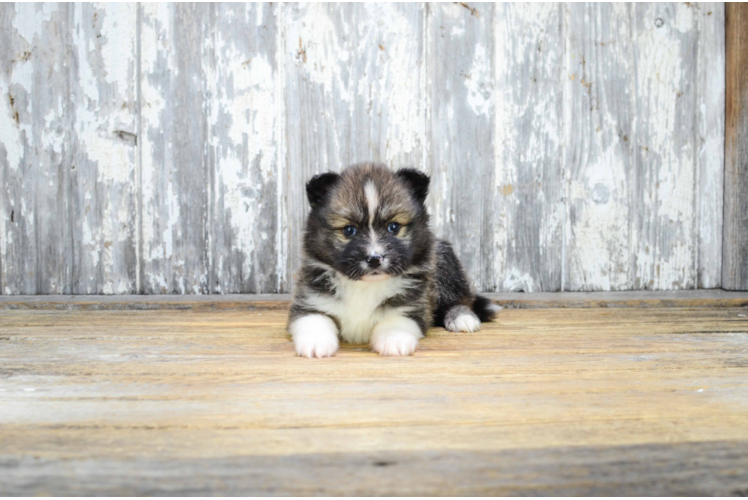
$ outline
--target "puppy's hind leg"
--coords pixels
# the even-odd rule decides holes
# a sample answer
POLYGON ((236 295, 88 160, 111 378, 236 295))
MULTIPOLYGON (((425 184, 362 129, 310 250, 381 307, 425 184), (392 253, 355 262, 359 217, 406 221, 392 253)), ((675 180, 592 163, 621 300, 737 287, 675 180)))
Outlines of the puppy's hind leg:
POLYGON ((472 332, 480 330, 480 323, 491 321, 501 307, 495 305, 487 298, 475 294, 469 282, 466 274, 452 248, 448 242, 440 240, 437 245, 436 289, 437 295, 437 305, 434 315, 434 324, 455 332, 472 332))

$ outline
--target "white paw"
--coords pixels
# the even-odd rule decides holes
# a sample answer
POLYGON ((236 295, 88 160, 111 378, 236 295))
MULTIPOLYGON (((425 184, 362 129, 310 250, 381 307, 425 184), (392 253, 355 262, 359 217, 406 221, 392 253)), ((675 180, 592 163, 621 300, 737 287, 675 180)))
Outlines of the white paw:
POLYGON ((474 332, 480 330, 480 321, 476 315, 471 312, 457 315, 454 319, 448 320, 445 325, 447 330, 454 332, 474 332))
POLYGON ((339 350, 338 330, 334 322, 329 317, 319 314, 313 314, 297 318, 289 327, 289 331, 292 335, 296 352, 300 356, 311 358, 320 358, 333 356, 339 350))
POLYGON ((390 331, 382 331, 378 332, 372 337, 371 344, 372 350, 383 356, 408 356, 414 353, 418 344, 418 339, 411 332, 405 331, 392 330, 390 331))

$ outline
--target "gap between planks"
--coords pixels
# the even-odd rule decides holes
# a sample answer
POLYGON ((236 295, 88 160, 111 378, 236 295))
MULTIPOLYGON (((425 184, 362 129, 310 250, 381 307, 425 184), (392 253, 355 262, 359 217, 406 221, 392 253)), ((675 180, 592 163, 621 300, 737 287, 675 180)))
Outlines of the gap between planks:
MULTIPOLYGON (((267 310, 284 310, 290 307, 291 294, 228 294, 224 295, 118 295, 114 296, 96 295, 32 295, 0 296, 0 310, 29 309, 72 310, 267 310)), ((673 291, 582 292, 509 293, 491 293, 483 294, 502 307, 511 309, 538 308, 599 308, 706 307, 748 307, 748 292, 735 292, 720 290, 685 290, 673 291)))

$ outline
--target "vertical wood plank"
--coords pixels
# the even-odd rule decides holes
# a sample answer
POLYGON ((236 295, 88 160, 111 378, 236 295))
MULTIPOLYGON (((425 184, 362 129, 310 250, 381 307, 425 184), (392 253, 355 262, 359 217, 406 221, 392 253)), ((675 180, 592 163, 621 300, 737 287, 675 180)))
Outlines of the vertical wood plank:
POLYGON ((562 145, 563 137, 563 101, 559 94, 562 84, 564 61, 562 23, 562 6, 545 4, 505 4, 496 7, 494 24, 495 48, 495 155, 492 179, 484 186, 486 204, 484 226, 484 290, 527 291, 558 291, 562 287, 563 235, 565 211, 562 145))
POLYGON ((276 237, 280 220, 277 211, 281 139, 278 135, 278 121, 283 119, 277 113, 279 96, 277 64, 277 12, 281 6, 268 4, 211 4, 209 17, 201 22, 209 24, 206 30, 206 106, 208 117, 210 180, 210 220, 209 227, 211 270, 210 291, 221 293, 262 293, 279 292, 278 261, 284 259, 276 237))
POLYGON ((136 67, 136 4, 88 4, 71 5, 74 10, 71 31, 70 93, 71 105, 69 112, 74 118, 71 145, 74 149, 70 170, 74 178, 70 196, 73 236, 74 271, 72 294, 119 294, 136 292, 136 223, 137 197, 135 178, 137 156, 136 67))
POLYGON ((638 289, 675 289, 694 288, 697 279, 696 266, 695 222, 696 160, 698 153, 696 148, 697 70, 698 37, 695 10, 691 4, 635 4, 634 49, 636 68, 636 116, 634 153, 636 168, 636 178, 630 204, 635 211, 632 255, 635 274, 632 286, 638 289))
POLYGON ((287 205, 287 214, 283 226, 288 243, 286 291, 293 288, 293 274, 298 270, 301 251, 301 237, 308 208, 304 185, 314 174, 330 170, 337 171, 352 163, 380 160, 394 168, 412 166, 423 169, 427 138, 425 132, 425 103, 423 88, 423 4, 284 4, 284 55, 286 90, 285 114, 287 133, 287 183, 284 189, 287 205))
POLYGON ((726 11, 726 116, 725 151, 724 217, 722 287, 731 290, 748 290, 748 5, 739 3, 728 3, 726 11))
POLYGON ((205 293, 209 292, 208 222, 209 164, 207 158, 209 138, 205 94, 205 21, 209 12, 206 4, 143 4, 141 35, 142 184, 143 228, 142 252, 144 281, 143 293, 205 293))
POLYGON ((565 5, 566 69, 564 75, 564 139, 568 220, 566 224, 566 254, 564 288, 570 290, 620 290, 629 288, 632 275, 630 255, 631 251, 629 221, 632 213, 629 196, 633 172, 633 136, 635 77, 631 33, 631 6, 626 4, 590 3, 575 3, 565 5))
POLYGON ((698 24, 698 97, 697 116, 698 134, 695 145, 698 149, 697 164, 697 217, 698 231, 697 235, 698 255, 697 271, 698 277, 697 288, 720 288, 722 279, 723 187, 724 189, 725 120, 725 3, 696 3, 696 12, 698 24))
POLYGON ((70 42, 72 5, 46 3, 42 4, 2 4, 2 67, 0 73, 0 183, 3 192, 1 221, 2 287, 4 293, 46 294, 71 293, 74 275, 73 232, 70 222, 70 192, 74 179, 71 171, 73 150, 71 140, 73 122, 69 97, 69 59, 64 49, 70 42))
POLYGON ((493 102, 494 80, 492 23, 494 6, 490 4, 439 3, 429 5, 428 27, 429 44, 431 123, 430 157, 431 191, 429 202, 432 214, 432 226, 436 234, 452 243, 470 279, 479 289, 483 289, 482 240, 484 206, 482 188, 484 175, 488 178, 493 166, 494 112, 493 102))
POLYGON ((6 150, 6 163, 2 169, 2 184, 9 196, 3 197, 2 236, 3 289, 5 293, 128 293, 133 291, 135 262, 133 173, 135 162, 135 10, 133 6, 82 4, 11 5, 3 4, 3 72, 1 80, 5 119, 0 137, 6 150))

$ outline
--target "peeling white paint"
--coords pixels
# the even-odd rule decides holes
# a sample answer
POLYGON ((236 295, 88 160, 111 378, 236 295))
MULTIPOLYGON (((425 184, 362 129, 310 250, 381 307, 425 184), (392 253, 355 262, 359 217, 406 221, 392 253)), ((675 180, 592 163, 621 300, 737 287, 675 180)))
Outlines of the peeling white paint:
POLYGON ((338 26, 329 15, 328 6, 322 3, 313 3, 305 6, 305 14, 310 22, 301 25, 296 40, 290 40, 291 48, 295 49, 298 43, 298 51, 296 56, 304 67, 306 74, 311 81, 322 86, 324 92, 333 93, 341 101, 348 103, 350 111, 354 113, 353 102, 353 94, 350 86, 346 85, 345 78, 343 72, 349 70, 347 62, 351 56, 349 50, 349 45, 338 36, 338 26))
POLYGON ((23 154, 19 125, 15 122, 14 116, 17 110, 11 108, 10 101, 8 97, 10 92, 8 82, 6 82, 4 74, 0 73, 0 137, 1 143, 0 145, 5 152, 6 159, 11 169, 16 170, 20 167, 23 154))
POLYGON ((563 44, 561 39, 559 6, 550 4, 506 5, 497 6, 494 22, 493 92, 495 124, 493 184, 488 195, 495 202, 485 215, 491 222, 490 246, 486 252, 492 271, 484 285, 489 290, 523 289, 536 291, 561 288, 560 273, 563 262, 563 242, 565 211, 563 191, 562 133, 563 125, 556 88, 563 86, 559 79, 563 65, 563 44))
POLYGON ((714 111, 725 109, 725 38, 724 33, 725 3, 700 5, 702 9, 698 22, 698 49, 699 53, 698 96, 698 133, 698 166, 696 178, 697 194, 697 233, 698 248, 696 265, 698 276, 698 287, 713 288, 722 286, 722 250, 724 183, 724 142, 725 114, 714 111), (705 16, 703 8, 709 8, 705 16))
POLYGON ((515 269, 509 269, 504 273, 503 284, 503 290, 515 292, 524 292, 531 293, 537 291, 534 278, 528 273, 515 269))
POLYGON ((32 44, 36 41, 35 38, 39 36, 43 30, 48 29, 47 25, 52 19, 52 14, 58 11, 56 3, 46 2, 44 3, 14 3, 15 13, 12 25, 18 35, 24 39, 27 43, 32 44), (41 16, 36 14, 41 12, 41 16))
MULTIPOLYGON (((151 83, 151 79, 145 77, 140 80, 142 101, 141 110, 141 121, 143 125, 141 144, 142 167, 141 165, 143 220, 142 228, 143 240, 143 256, 146 261, 155 261, 165 257, 165 249, 157 240, 155 223, 158 219, 156 197, 159 190, 156 180, 157 171, 167 164, 165 157, 158 164, 155 152, 155 146, 150 136, 159 137, 162 128, 161 117, 166 108, 166 96, 159 87, 151 83)), ((165 59, 169 73, 177 72, 169 51, 160 51, 171 38, 168 6, 164 4, 142 4, 142 16, 144 20, 141 27, 141 70, 144 75, 159 73, 160 56, 165 59)), ((155 289, 168 290, 164 276, 149 275, 147 278, 155 289)))
POLYGON ((473 60, 469 75, 463 79, 468 92, 467 97, 467 103, 476 115, 491 116, 493 109, 493 76, 491 71, 490 60, 487 56, 485 47, 481 44, 476 44, 474 51, 473 60))
POLYGON ((644 196, 643 216, 648 219, 645 228, 655 228, 646 235, 636 227, 633 234, 637 245, 636 273, 644 287, 654 289, 678 289, 695 287, 696 271, 694 264, 696 246, 692 240, 694 219, 695 148, 691 137, 683 137, 680 112, 692 112, 686 101, 681 100, 688 85, 683 64, 686 58, 692 56, 688 47, 683 45, 683 35, 687 38, 693 34, 682 35, 666 28, 673 24, 693 23, 686 5, 675 5, 675 20, 669 19, 658 29, 656 21, 666 15, 655 5, 642 6, 642 30, 636 39, 637 87, 649 89, 647 95, 642 96, 643 106, 638 109, 636 124, 642 134, 638 136, 639 156, 648 187, 644 196), (647 113, 647 123, 641 122, 642 113, 647 113), (655 175, 645 175, 650 171, 655 175))
MULTIPOLYGON (((275 207, 263 198, 269 187, 278 183, 277 90, 274 54, 265 54, 254 45, 246 46, 234 36, 226 37, 219 30, 216 40, 216 63, 207 70, 208 89, 217 97, 208 104, 210 111, 209 124, 214 133, 211 146, 215 151, 216 184, 214 205, 221 219, 226 219, 227 225, 221 225, 217 236, 220 240, 225 233, 231 236, 232 248, 217 247, 219 251, 236 252, 239 261, 228 261, 237 267, 225 268, 226 261, 220 254, 214 267, 217 281, 213 287, 225 283, 230 292, 232 286, 246 286, 251 276, 254 281, 250 286, 263 287, 270 280, 257 271, 260 262, 273 257, 263 253, 270 245, 262 240, 263 228, 269 215, 275 211, 275 207), (230 125, 225 138, 220 132, 230 125), (243 276, 244 284, 238 284, 239 276, 243 276), (247 49, 257 50, 248 54, 247 49)), ((265 16, 259 12, 270 6, 257 5, 243 7, 257 16, 265 16)))
POLYGON ((277 224, 275 238, 276 264, 275 263, 276 283, 275 291, 288 290, 287 286, 290 280, 288 270, 289 251, 288 236, 288 207, 285 184, 288 178, 287 171, 287 121, 285 117, 286 111, 284 94, 286 86, 286 76, 284 60, 285 56, 285 12, 283 6, 279 4, 273 7, 277 17, 276 42, 276 62, 277 74, 275 82, 275 92, 279 98, 275 100, 275 113, 279 118, 276 122, 276 135, 278 147, 278 173, 276 187, 276 218, 277 224))
MULTIPOLYGON (((378 106, 369 113, 386 114, 384 153, 380 160, 395 166, 419 166, 411 164, 413 155, 420 153, 421 146, 426 140, 424 110, 419 99, 421 74, 413 70, 421 55, 414 44, 418 39, 419 34, 415 19, 408 18, 396 4, 365 4, 365 14, 367 18, 385 20, 380 30, 367 30, 368 37, 359 40, 358 49, 358 61, 366 55, 366 74, 369 78, 369 85, 375 77, 376 90, 385 95, 387 99, 378 99, 378 106), (372 53, 379 53, 379 57, 374 57, 372 53)), ((358 97, 370 100, 376 96, 362 90, 367 80, 362 78, 358 84, 358 97)))

